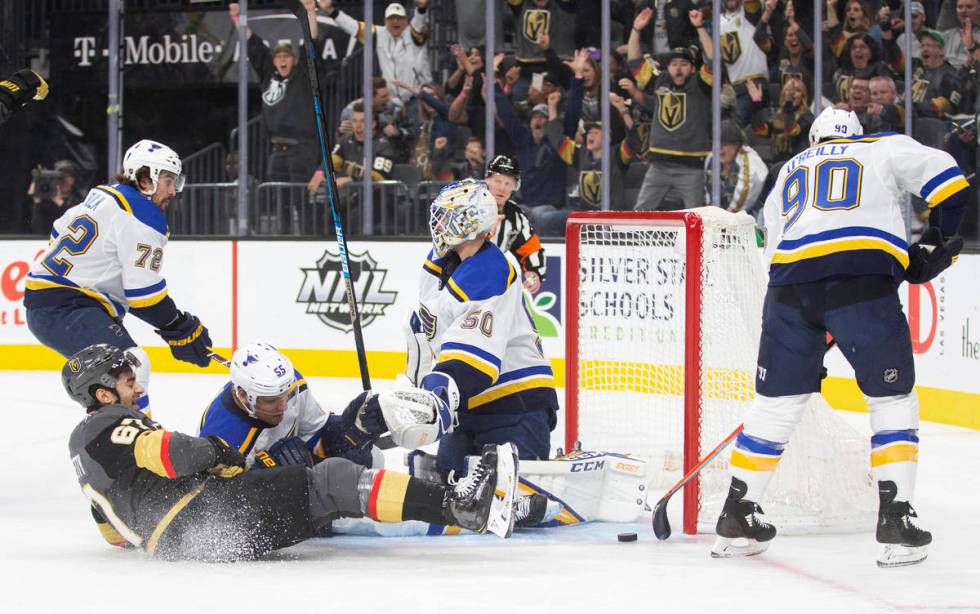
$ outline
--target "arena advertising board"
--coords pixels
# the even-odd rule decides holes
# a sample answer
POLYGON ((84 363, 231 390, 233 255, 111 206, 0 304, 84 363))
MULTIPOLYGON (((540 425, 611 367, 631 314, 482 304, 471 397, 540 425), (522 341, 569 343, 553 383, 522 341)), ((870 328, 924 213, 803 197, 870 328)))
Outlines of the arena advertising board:
MULTIPOLYGON (((214 83, 232 83, 237 81, 237 33, 227 11, 127 12, 124 20, 121 63, 126 67, 126 87, 181 87, 214 83)), ((52 30, 62 34, 51 41, 52 82, 77 88, 105 87, 107 75, 108 29, 105 13, 76 13, 61 15, 52 15, 52 30)), ((280 43, 290 43, 297 50, 303 45, 301 29, 291 12, 262 10, 249 12, 248 26, 271 48, 280 43)), ((337 27, 332 19, 320 15, 317 20, 320 30, 319 52, 325 70, 332 70, 353 51, 356 41, 337 27)), ((254 72, 250 70, 250 80, 256 80, 254 72)))
MULTIPOLYGON (((253 340, 265 340, 300 356, 309 375, 357 375, 354 348, 339 257, 334 242, 175 241, 168 244, 163 268, 170 294, 181 308, 198 315, 208 327, 215 346, 224 349, 253 340)), ((975 290, 975 280, 980 274, 980 255, 962 255, 955 266, 930 283, 901 287, 899 293, 909 317, 920 397, 924 405, 951 401, 980 410, 980 295, 975 290)), ((592 292, 578 303, 591 334, 608 342, 621 358, 626 348, 674 344, 655 335, 636 341, 636 331, 656 331, 649 323, 684 316, 681 298, 682 276, 668 266, 675 256, 666 253, 642 262, 598 253, 579 265, 580 280, 591 281, 592 292), (613 278, 627 282, 625 291, 613 278)), ((375 378, 393 377, 404 362, 403 324, 417 304, 418 278, 430 245, 422 242, 350 242, 352 282, 362 315, 363 332, 375 378)), ((39 346, 27 327, 23 303, 24 281, 31 263, 47 245, 42 239, 0 242, 0 346, 4 346, 0 368, 49 369, 59 364, 56 356, 41 357, 39 346)), ((534 319, 560 382, 565 347, 562 323, 565 301, 563 244, 546 244, 548 274, 537 295, 526 295, 529 314, 534 319)), ((832 404, 862 402, 853 385, 851 368, 836 350, 827 357, 832 404), (844 395, 841 381, 853 387, 844 395)), ((170 359, 159 337, 144 323, 129 315, 124 322, 138 342, 150 347, 155 369, 191 371, 170 359)))

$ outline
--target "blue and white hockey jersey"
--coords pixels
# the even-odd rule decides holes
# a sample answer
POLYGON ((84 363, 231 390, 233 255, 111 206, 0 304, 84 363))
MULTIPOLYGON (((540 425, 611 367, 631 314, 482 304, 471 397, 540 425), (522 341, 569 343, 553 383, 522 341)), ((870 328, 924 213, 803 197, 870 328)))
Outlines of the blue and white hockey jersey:
POLYGON ((295 380, 289 390, 286 408, 282 421, 277 425, 273 426, 250 416, 237 406, 233 398, 233 385, 230 381, 213 400, 201 418, 198 435, 204 437, 214 435, 220 437, 244 454, 250 467, 254 462, 256 451, 266 449, 280 439, 297 436, 307 442, 307 447, 318 459, 326 456, 320 442, 321 430, 330 415, 319 406, 308 387, 306 381, 298 371, 294 371, 295 380))
POLYGON ((558 410, 552 369, 542 350, 541 341, 525 304, 519 267, 487 240, 477 253, 461 262, 455 252, 438 259, 432 251, 424 263, 420 283, 419 317, 434 357, 433 369, 453 376, 461 393, 459 416, 462 424, 474 413, 513 413, 538 410, 558 410))
POLYGON ((26 280, 25 305, 29 307, 60 303, 82 296, 95 300, 114 318, 120 318, 130 309, 137 310, 135 314, 158 326, 166 324, 178 314, 170 301, 166 301, 168 293, 167 283, 162 275, 163 253, 169 234, 165 214, 147 198, 128 185, 114 184, 97 186, 91 190, 83 202, 67 210, 53 225, 49 247, 33 264, 26 280), (155 314, 161 307, 166 307, 165 313, 155 314))
POLYGON ((969 185, 949 153, 925 146, 902 134, 880 133, 825 141, 796 155, 782 167, 764 208, 767 243, 766 254, 770 262, 770 286, 810 282, 836 276, 890 275, 900 280, 909 263, 904 217, 900 206, 906 192, 918 195, 931 207, 940 207, 969 185))

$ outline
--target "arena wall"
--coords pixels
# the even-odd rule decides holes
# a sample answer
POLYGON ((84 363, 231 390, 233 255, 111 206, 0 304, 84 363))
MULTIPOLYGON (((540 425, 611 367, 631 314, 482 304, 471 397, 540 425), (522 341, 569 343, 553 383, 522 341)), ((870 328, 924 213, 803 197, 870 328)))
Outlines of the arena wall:
MULTIPOLYGON (((303 374, 313 376, 358 377, 358 372, 336 247, 332 241, 187 241, 174 241, 168 246, 164 269, 171 295, 180 307, 199 316, 208 327, 216 349, 227 354, 230 348, 256 339, 271 342, 287 352, 303 374)), ((980 255, 963 255, 955 266, 930 283, 915 286, 903 285, 899 292, 908 314, 916 359, 917 385, 923 419, 980 429, 980 297, 975 280, 980 278, 980 255)), ((357 286, 372 378, 392 379, 404 367, 403 323, 415 304, 419 264, 429 249, 424 242, 356 242, 351 244, 352 268, 370 271, 357 286)), ((46 245, 42 240, 13 240, 0 243, 0 370, 58 370, 64 361, 55 353, 39 345, 27 328, 23 304, 24 280, 30 264, 46 245)), ((560 386, 564 379, 564 346, 561 323, 564 301, 562 243, 548 244, 548 278, 530 306, 560 386)), ((858 412, 867 408, 842 354, 835 349, 828 357, 824 394, 834 407, 858 412)), ((131 316, 125 322, 138 343, 146 347, 155 371, 200 372, 195 366, 173 360, 162 342, 149 326, 131 316)), ((220 373, 224 368, 214 364, 206 371, 220 373)))

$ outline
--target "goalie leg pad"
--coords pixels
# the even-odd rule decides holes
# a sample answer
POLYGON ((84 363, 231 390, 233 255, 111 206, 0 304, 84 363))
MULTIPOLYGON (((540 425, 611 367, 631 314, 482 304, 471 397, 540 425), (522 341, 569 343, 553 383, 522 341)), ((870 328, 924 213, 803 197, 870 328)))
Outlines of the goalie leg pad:
POLYGON ((609 522, 632 522, 637 520, 643 512, 648 488, 649 464, 644 460, 616 453, 587 451, 579 451, 548 461, 521 461, 521 494, 541 493, 562 505, 562 509, 553 520, 540 526, 558 526, 595 520, 609 522))
POLYGON ((434 361, 434 356, 426 334, 424 333, 421 321, 417 313, 413 311, 409 319, 405 324, 403 331, 406 339, 407 359, 405 375, 411 382, 412 386, 417 386, 424 374, 429 373, 432 369, 434 361))
POLYGON ((875 482, 893 481, 898 489, 894 500, 911 502, 914 492, 917 471, 919 418, 917 397, 914 391, 909 394, 889 397, 866 397, 871 414, 871 426, 873 434, 871 438, 871 458, 872 474, 875 482))

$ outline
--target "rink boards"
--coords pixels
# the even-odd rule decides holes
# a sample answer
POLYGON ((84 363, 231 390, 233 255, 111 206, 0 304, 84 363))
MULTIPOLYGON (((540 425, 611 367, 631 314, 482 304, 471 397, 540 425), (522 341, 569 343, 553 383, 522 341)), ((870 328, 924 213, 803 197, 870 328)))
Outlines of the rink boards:
MULTIPOLYGON (((167 246, 164 268, 170 294, 181 308, 199 316, 209 329, 214 345, 228 352, 229 348, 254 340, 265 340, 287 351, 299 370, 309 376, 354 377, 358 375, 340 264, 334 241, 209 241, 175 240, 167 246)), ((917 389, 924 419, 980 429, 980 295, 974 282, 980 275, 980 255, 962 255, 956 265, 931 282, 917 286, 903 285, 899 292, 909 319, 916 361, 917 389)), ((418 276, 430 244, 422 242, 356 242, 350 243, 351 263, 372 377, 390 379, 404 367, 403 323, 416 304, 418 276)), ((38 344, 27 327, 22 303, 26 270, 47 243, 40 240, 14 240, 0 245, 0 369, 60 370, 62 358, 38 344)), ((561 323, 564 306, 564 244, 547 243, 548 275, 542 289, 529 305, 560 386, 564 383, 564 341, 561 323)), ((866 407, 843 356, 835 350, 826 359, 830 377, 825 381, 824 394, 833 407, 860 411, 866 407)), ((136 341, 148 349, 155 372, 196 372, 198 368, 174 361, 158 336, 142 321, 130 316, 125 322, 136 341)), ((629 339, 629 318, 616 320, 617 334, 629 339)), ((214 364, 207 371, 219 373, 222 369, 214 364)))

